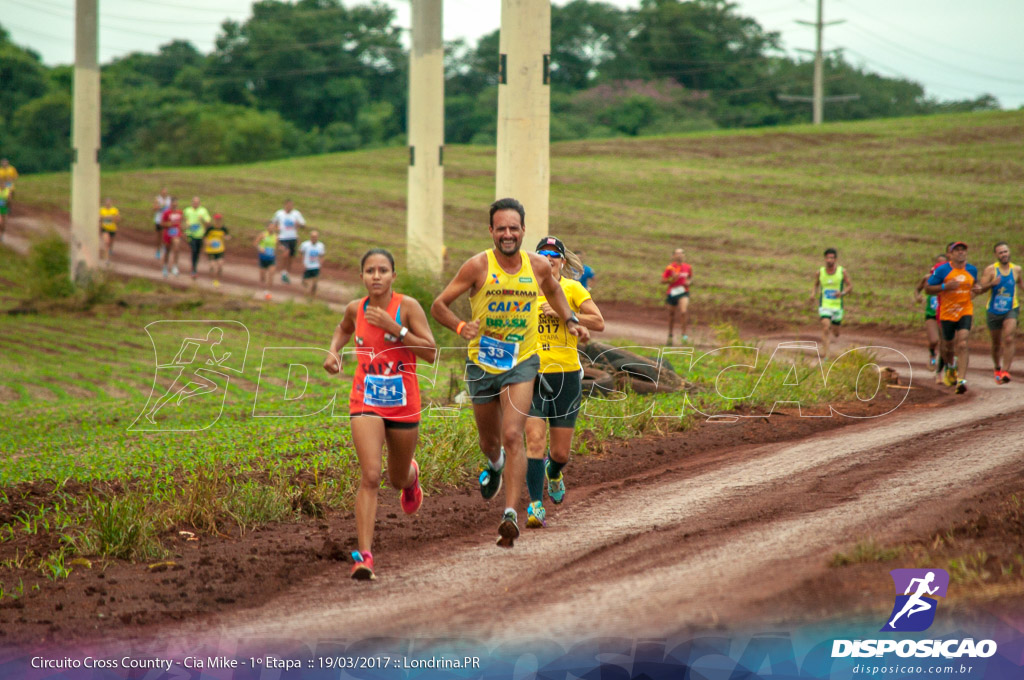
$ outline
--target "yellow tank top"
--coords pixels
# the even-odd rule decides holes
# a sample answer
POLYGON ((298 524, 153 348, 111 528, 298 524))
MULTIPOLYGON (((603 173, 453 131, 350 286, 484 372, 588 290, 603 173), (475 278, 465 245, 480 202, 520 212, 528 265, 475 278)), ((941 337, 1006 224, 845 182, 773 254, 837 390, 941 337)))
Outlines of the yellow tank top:
MULTIPOLYGON (((539 312, 538 334, 537 338, 538 352, 541 362, 539 372, 544 373, 569 372, 578 371, 582 368, 577 350, 578 338, 568 332, 563 321, 557 316, 549 316, 539 312)), ((582 303, 592 298, 588 290, 578 281, 562 276, 559 281, 571 309, 575 313, 579 313, 582 303)), ((541 295, 537 301, 538 308, 547 300, 541 295)))
POLYGON ((521 266, 517 272, 509 274, 500 267, 492 249, 487 251, 488 269, 485 283, 470 299, 473 319, 481 322, 480 333, 469 343, 469 359, 489 373, 502 373, 510 370, 536 352, 539 287, 527 253, 520 250, 521 266))

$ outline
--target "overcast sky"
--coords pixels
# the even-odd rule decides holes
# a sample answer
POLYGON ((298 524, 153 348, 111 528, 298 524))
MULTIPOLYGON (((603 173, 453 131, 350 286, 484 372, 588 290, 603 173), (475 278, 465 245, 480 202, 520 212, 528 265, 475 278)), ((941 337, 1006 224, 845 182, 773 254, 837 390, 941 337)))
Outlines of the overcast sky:
MULTIPOLYGON (((1005 109, 1024 106, 1024 52, 1021 35, 1024 24, 1024 0, 832 0, 825 0, 825 21, 844 19, 844 23, 825 29, 825 49, 844 48, 849 60, 884 75, 906 77, 924 85, 929 95, 945 99, 973 98, 986 93, 995 95, 1005 109)), ((209 52, 223 19, 245 20, 252 0, 100 0, 100 58, 102 62, 132 51, 151 51, 174 38, 189 39, 200 51, 209 52)), ((48 65, 70 63, 73 58, 73 0, 0 0, 0 24, 10 32, 15 42, 38 51, 48 65)), ((736 0, 740 13, 754 18, 767 29, 780 32, 785 50, 814 47, 814 29, 796 24, 795 19, 815 20, 816 0, 736 0)), ((464 38, 470 41, 499 27, 501 0, 445 0, 444 39, 464 38)), ((409 0, 384 0, 396 9, 401 26, 409 26, 409 0)), ((621 7, 636 7, 640 0, 605 0, 621 7)))

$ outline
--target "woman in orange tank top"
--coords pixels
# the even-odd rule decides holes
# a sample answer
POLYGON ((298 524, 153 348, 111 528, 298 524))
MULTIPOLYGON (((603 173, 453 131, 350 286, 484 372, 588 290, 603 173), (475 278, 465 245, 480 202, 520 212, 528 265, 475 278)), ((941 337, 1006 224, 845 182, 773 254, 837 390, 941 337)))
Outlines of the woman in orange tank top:
POLYGON ((357 366, 350 397, 351 431, 361 470, 361 482, 356 496, 355 513, 359 551, 353 553, 352 577, 356 579, 375 579, 371 549, 385 443, 388 451, 388 479, 393 487, 401 490, 400 503, 405 514, 415 514, 422 501, 418 464, 413 457, 417 442, 421 407, 416 369, 417 357, 431 363, 435 360, 436 346, 424 312, 416 299, 393 292, 392 284, 396 276, 393 257, 387 250, 376 248, 367 252, 361 259, 362 278, 369 294, 348 304, 343 318, 335 330, 324 368, 332 375, 341 371, 340 351, 354 336, 357 366))

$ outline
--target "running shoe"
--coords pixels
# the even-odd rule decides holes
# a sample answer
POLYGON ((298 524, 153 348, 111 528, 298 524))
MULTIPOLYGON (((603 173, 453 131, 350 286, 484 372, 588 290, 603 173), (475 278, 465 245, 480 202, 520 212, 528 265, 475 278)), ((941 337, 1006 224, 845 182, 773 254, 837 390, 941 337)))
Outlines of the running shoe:
POLYGON ((667 338, 666 345, 670 347, 673 346, 673 337, 670 333, 667 338))
POLYGON ((179 275, 179 270, 177 266, 173 266, 171 271, 172 275, 177 276, 179 275))
POLYGON ((283 283, 289 284, 290 282, 290 276, 289 278, 288 272, 284 271, 283 273, 282 271, 281 279, 283 283))
POLYGON ((520 536, 520 532, 517 522, 517 513, 513 510, 508 510, 503 514, 503 519, 498 528, 499 536, 497 540, 497 546, 505 548, 513 548, 515 539, 520 536))
POLYGON ((943 380, 943 384, 947 386, 954 386, 957 381, 957 374, 956 369, 951 367, 947 367, 944 374, 943 380))
POLYGON ((996 384, 1003 384, 1002 378, 1003 376, 1003 371, 997 368, 994 372, 994 379, 996 384))
POLYGON ((1011 382, 1011 375, 1009 371, 1005 370, 1003 371, 1002 372, 1002 383, 1005 384, 1011 382))
POLYGON ((400 504, 405 514, 415 514, 420 507, 423 499, 423 495, 421 487, 419 483, 419 467, 417 462, 414 458, 411 463, 414 473, 415 478, 412 484, 408 487, 402 490, 400 498, 400 504))
POLYGON ((556 504, 562 503, 566 491, 565 487, 563 474, 560 472, 557 478, 551 478, 549 474, 550 468, 550 459, 545 460, 545 475, 547 479, 547 486, 548 494, 552 501, 556 504))
POLYGON ((156 251, 155 258, 159 260, 162 256, 162 251, 159 247, 156 251))
POLYGON ((213 286, 215 287, 219 287, 220 285, 220 284, 219 280, 215 279, 213 281, 213 286))
POLYGON ((479 477, 480 492, 483 498, 488 500, 494 497, 502 487, 502 471, 492 469, 489 465, 485 465, 481 470, 479 477))
POLYGON ((955 390, 957 394, 964 394, 967 390, 966 380, 959 380, 956 385, 956 390, 955 390))
POLYGON ((164 278, 167 278, 168 276, 168 269, 165 265, 162 269, 162 274, 164 278))
POLYGON ((546 511, 540 500, 529 503, 527 510, 527 528, 541 528, 545 526, 546 511))
POLYGON ((689 342, 690 341, 689 336, 684 334, 681 339, 681 343, 683 343, 684 344, 689 342))
POLYGON ((351 573, 351 578, 357 580, 375 580, 373 557, 370 552, 363 552, 353 551, 351 555, 355 563, 352 568, 351 573))
POLYGON ((271 300, 271 294, 269 291, 265 291, 264 294, 264 299, 268 301, 271 300))
POLYGON ((930 360, 930 366, 934 369, 936 366, 937 362, 937 358, 935 355, 931 355, 930 360))

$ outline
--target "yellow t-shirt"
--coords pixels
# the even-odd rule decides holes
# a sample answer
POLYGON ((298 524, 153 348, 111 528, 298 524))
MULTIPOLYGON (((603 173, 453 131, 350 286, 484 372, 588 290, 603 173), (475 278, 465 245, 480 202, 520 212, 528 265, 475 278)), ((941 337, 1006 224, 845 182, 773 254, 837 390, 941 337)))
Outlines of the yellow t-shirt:
POLYGON ((488 270, 485 285, 470 298, 473 319, 481 322, 480 333, 469 343, 469 359, 489 373, 496 374, 506 372, 534 354, 536 350, 539 287, 527 253, 520 250, 521 266, 515 273, 509 274, 500 267, 492 250, 487 250, 488 270))
POLYGON ((118 208, 114 207, 109 208, 101 207, 100 212, 100 220, 102 229, 108 232, 115 233, 117 230, 117 222, 115 221, 120 215, 118 208))
MULTIPOLYGON (((561 318, 557 316, 547 316, 540 311, 540 307, 546 300, 544 296, 539 296, 537 300, 539 320, 537 340, 540 363, 539 373, 569 372, 578 371, 582 368, 577 350, 578 338, 568 332, 561 318)), ((591 295, 581 283, 562 275, 559 281, 571 309, 575 313, 579 313, 582 303, 591 299, 591 295)))
POLYGON ((217 254, 225 252, 225 235, 227 232, 227 228, 223 226, 219 228, 215 226, 211 226, 206 230, 204 238, 205 240, 205 249, 208 254, 217 254))
POLYGON ((5 168, 0 167, 0 184, 13 184, 18 177, 18 173, 12 164, 5 168))

